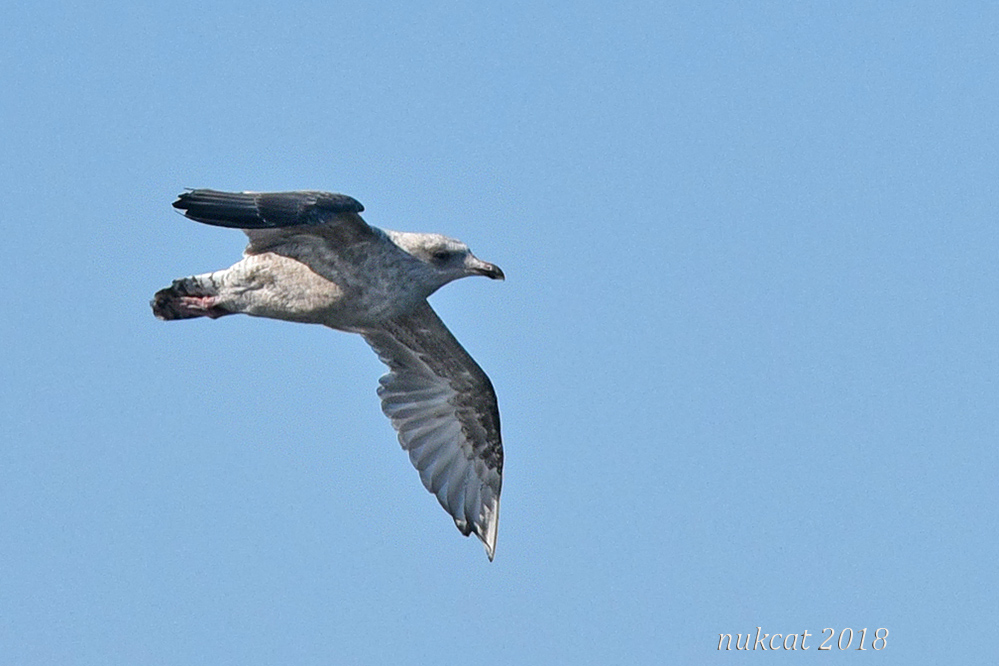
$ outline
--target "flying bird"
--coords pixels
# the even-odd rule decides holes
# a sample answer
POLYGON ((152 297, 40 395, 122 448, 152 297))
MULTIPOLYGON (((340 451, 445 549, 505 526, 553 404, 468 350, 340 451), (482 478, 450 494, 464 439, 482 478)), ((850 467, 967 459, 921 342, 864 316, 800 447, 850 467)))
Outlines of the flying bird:
POLYGON ((435 495, 463 535, 475 534, 483 543, 490 562, 495 553, 503 461, 498 408, 494 389, 486 374, 458 342, 426 301, 441 286, 460 278, 477 275, 504 280, 501 268, 476 258, 463 242, 437 234, 383 230, 367 224, 360 216, 364 206, 347 195, 316 191, 272 192, 225 192, 198 188, 182 193, 172 205, 188 218, 209 225, 242 229, 250 240, 240 261, 226 269, 179 279, 156 293, 151 303, 154 315, 163 321, 240 314, 321 325, 362 335, 388 369, 377 390, 383 408, 426 488, 435 495))

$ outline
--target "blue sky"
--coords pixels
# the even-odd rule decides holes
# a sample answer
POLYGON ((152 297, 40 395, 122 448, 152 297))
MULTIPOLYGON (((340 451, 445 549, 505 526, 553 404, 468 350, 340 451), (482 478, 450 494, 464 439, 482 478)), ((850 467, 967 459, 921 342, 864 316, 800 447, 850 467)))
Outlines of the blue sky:
MULTIPOLYGON (((717 649, 718 633, 810 634, 815 655, 826 628, 867 630, 868 660, 882 664, 991 663, 997 632, 997 279, 999 12, 991 3, 619 3, 505 3, 484 8, 458 2, 333 4, 22 3, 7 9, 0 31, 0 172, 5 183, 0 273, 0 664, 730 663, 717 649), (496 561, 458 533, 410 466, 374 396, 383 368, 361 339, 325 329, 242 317, 166 323, 153 319, 147 301, 173 278, 229 266, 244 247, 241 233, 190 223, 168 206, 184 187, 333 190, 356 196, 374 226, 449 233, 506 271, 506 283, 470 279, 445 287, 431 302, 497 386, 507 458, 496 561), (883 651, 870 650, 876 629, 889 630, 883 651)), ((798 662, 801 652, 779 650, 767 662, 798 662)))

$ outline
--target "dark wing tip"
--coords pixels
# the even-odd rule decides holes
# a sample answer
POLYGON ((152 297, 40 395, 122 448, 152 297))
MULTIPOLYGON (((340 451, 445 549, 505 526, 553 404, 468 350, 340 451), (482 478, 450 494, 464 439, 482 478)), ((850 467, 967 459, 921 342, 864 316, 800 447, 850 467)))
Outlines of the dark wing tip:
POLYGON ((249 206, 253 200, 251 196, 246 193, 227 192, 208 189, 201 189, 189 188, 177 196, 176 200, 171 204, 174 208, 187 213, 195 211, 199 208, 221 207, 225 206, 230 207, 237 203, 243 206, 249 206))
POLYGON ((189 188, 186 191, 178 195, 178 197, 171 205, 175 208, 179 210, 186 210, 188 206, 187 201, 190 197, 191 192, 194 190, 189 188))

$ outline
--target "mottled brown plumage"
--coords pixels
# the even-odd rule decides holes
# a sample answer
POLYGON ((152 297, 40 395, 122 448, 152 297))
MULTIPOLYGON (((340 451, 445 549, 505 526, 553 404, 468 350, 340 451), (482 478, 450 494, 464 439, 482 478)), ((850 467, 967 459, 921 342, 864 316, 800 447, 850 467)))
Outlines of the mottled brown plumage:
POLYGON ((242 228, 250 240, 241 261, 227 269, 180 279, 156 293, 151 304, 156 317, 167 320, 240 314, 318 324, 362 335, 389 368, 378 387, 383 406, 427 489, 434 494, 464 535, 475 534, 482 540, 491 561, 495 550, 503 460, 496 395, 487 376, 447 329, 425 299, 447 282, 474 274, 503 280, 500 268, 476 258, 462 242, 442 236, 382 230, 367 225, 358 214, 364 207, 346 195, 321 192, 235 193, 195 189, 181 194, 173 205, 194 220, 216 226, 242 228))

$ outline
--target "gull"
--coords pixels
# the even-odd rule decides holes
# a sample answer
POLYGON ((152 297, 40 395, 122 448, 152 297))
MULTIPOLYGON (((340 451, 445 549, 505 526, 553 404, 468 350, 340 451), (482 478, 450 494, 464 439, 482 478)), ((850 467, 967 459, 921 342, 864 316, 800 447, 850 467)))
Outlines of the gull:
POLYGON ((489 378, 445 326, 426 300, 435 290, 456 279, 475 275, 504 280, 501 268, 476 258, 463 242, 437 234, 391 231, 369 226, 359 215, 365 207, 347 195, 318 191, 266 192, 226 192, 197 188, 180 194, 172 205, 190 219, 209 225, 241 229, 250 238, 242 259, 230 268, 174 280, 171 286, 157 292, 150 306, 161 321, 240 314, 320 325, 362 335, 389 370, 378 382, 382 409, 391 422, 427 490, 434 494, 464 536, 474 534, 483 542, 489 561, 493 560, 496 543, 503 460, 497 400, 489 378))

